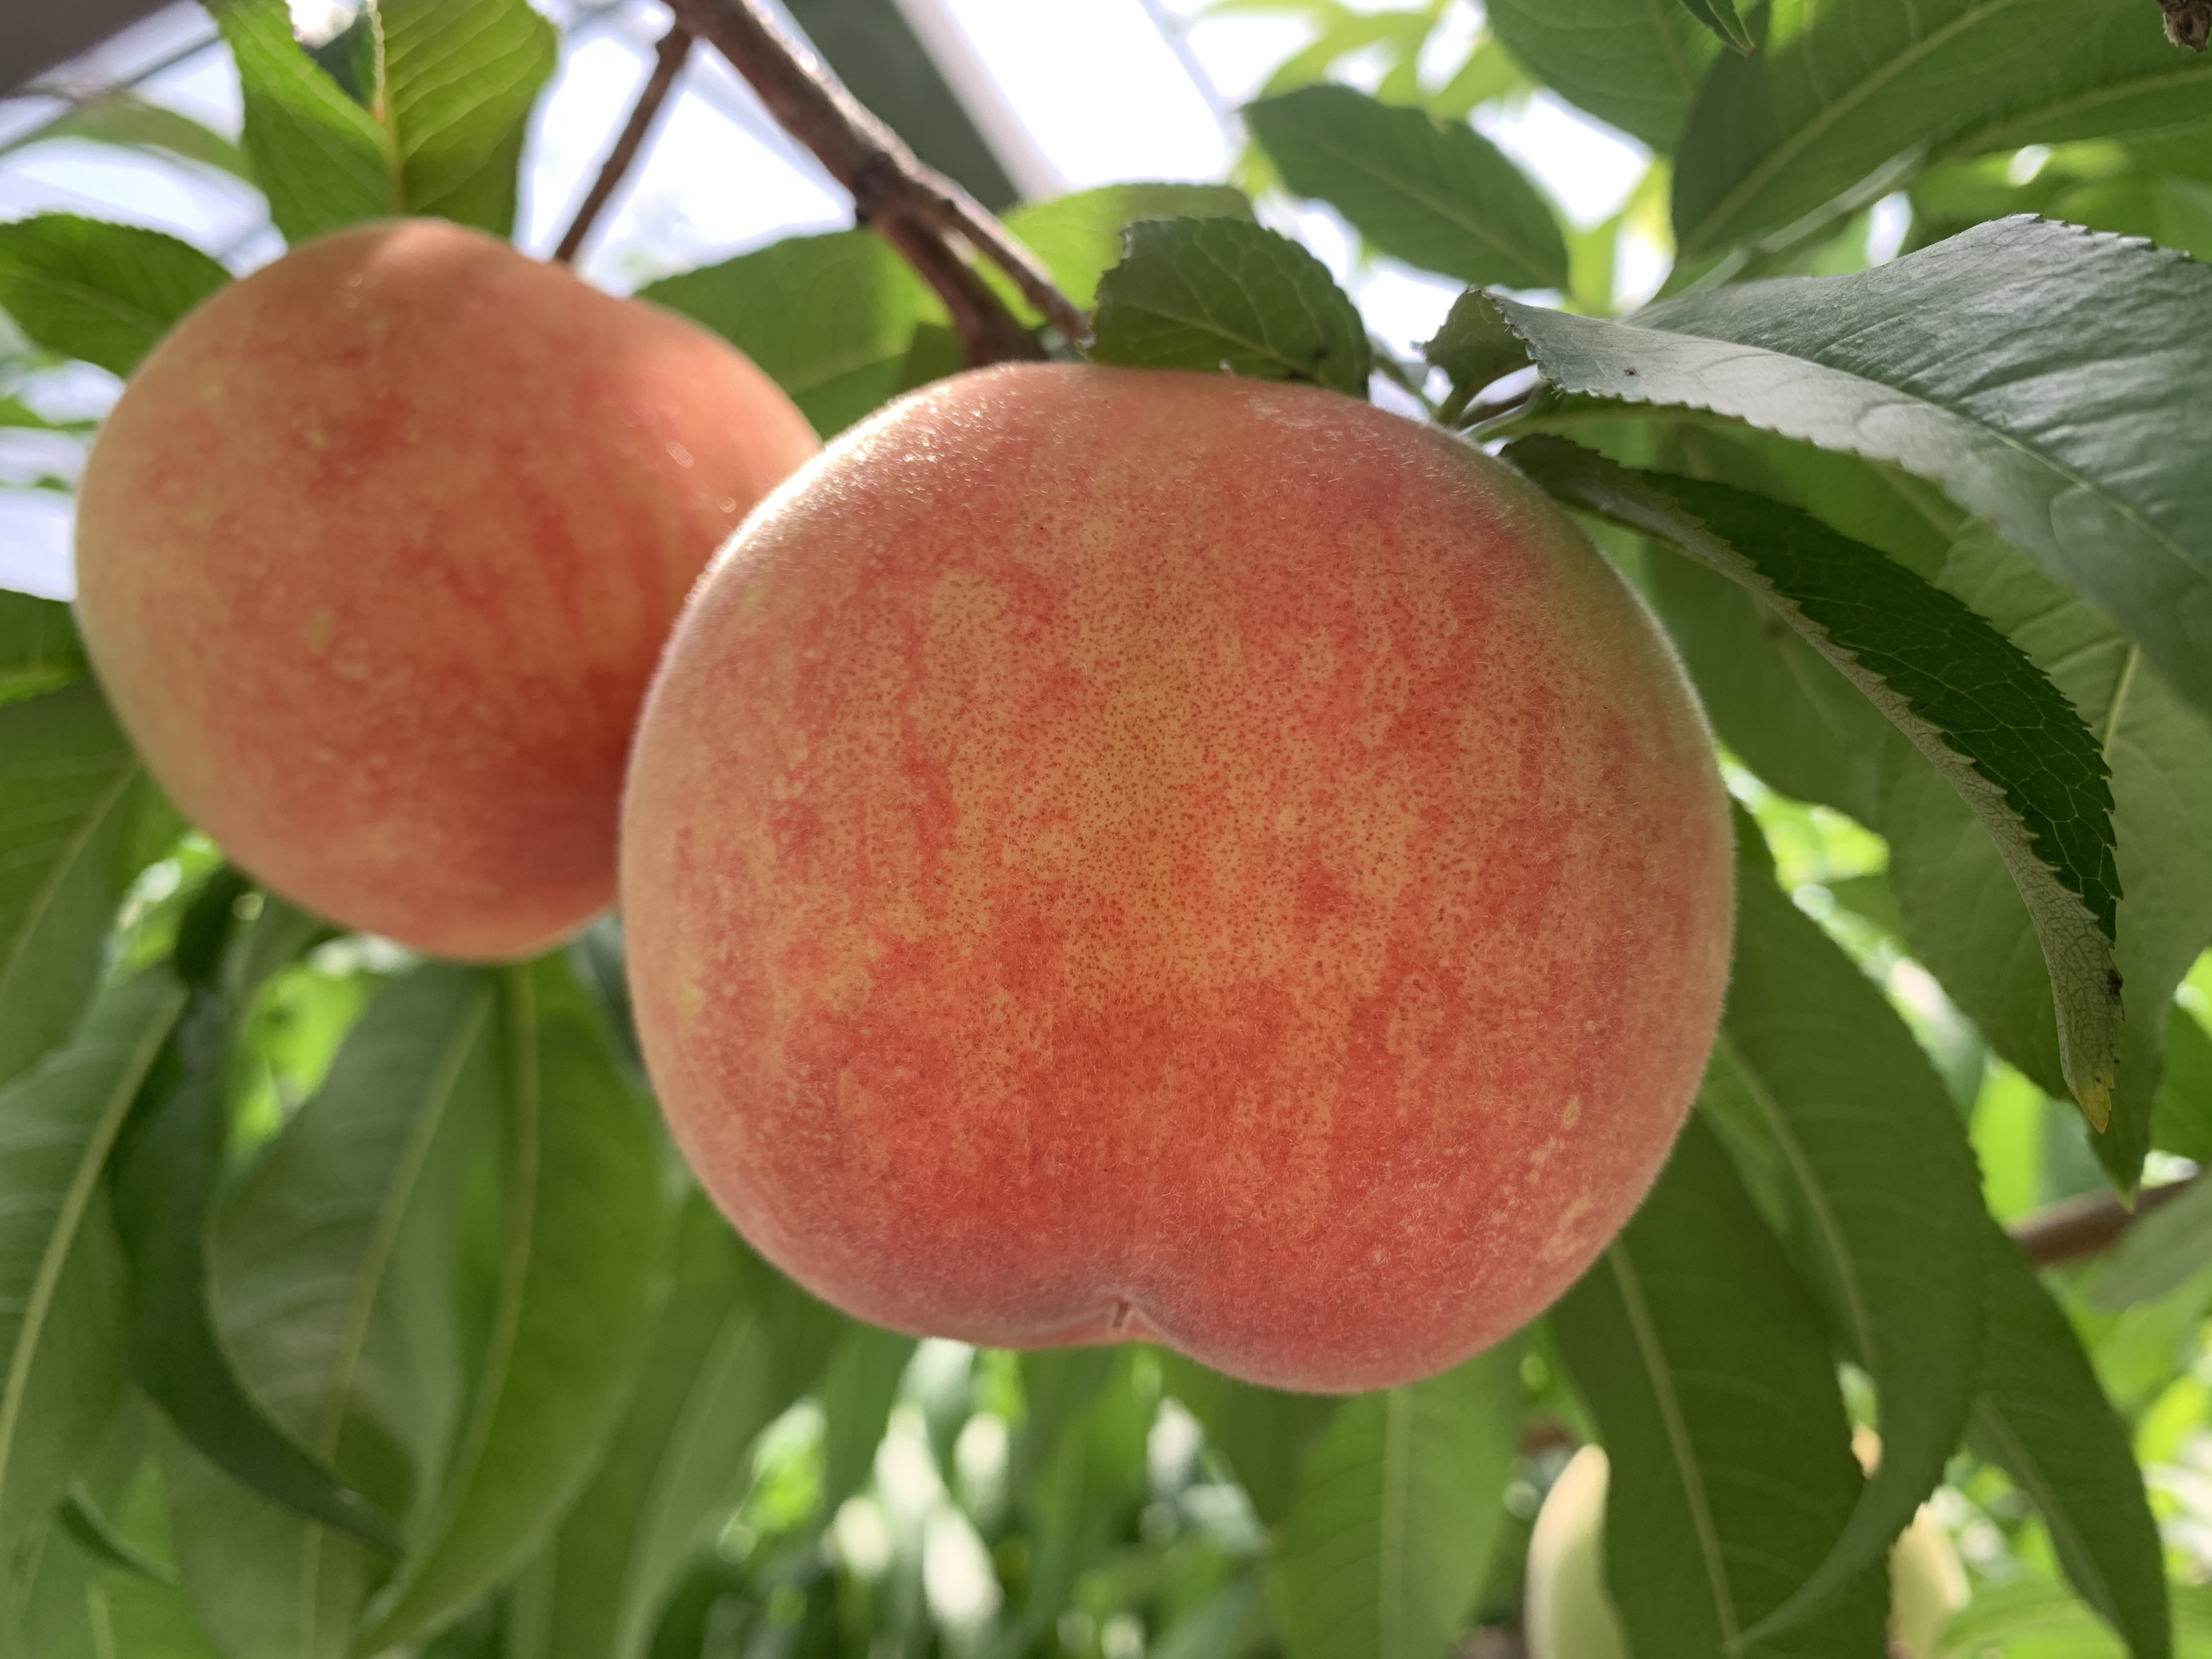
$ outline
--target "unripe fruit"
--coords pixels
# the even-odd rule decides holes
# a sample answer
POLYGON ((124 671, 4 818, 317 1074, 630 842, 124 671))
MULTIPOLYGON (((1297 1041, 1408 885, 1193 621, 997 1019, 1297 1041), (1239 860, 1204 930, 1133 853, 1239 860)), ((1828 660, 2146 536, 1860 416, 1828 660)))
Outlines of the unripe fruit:
MULTIPOLYGON (((1609 1470, 1605 1451, 1595 1444, 1580 1448, 1559 1474, 1538 1515, 1529 1543, 1522 1620, 1528 1659, 1629 1659, 1629 1649, 1604 1578, 1603 1535, 1609 1470)), ((1895 1659, 1932 1659, 1940 1651, 1943 1626, 1968 1600, 1968 1587, 1955 1549, 1937 1520, 1924 1507, 1893 1546, 1888 1558, 1891 1585, 1890 1647, 1895 1659)), ((1869 1471, 1879 1455, 1879 1441, 1862 1429, 1853 1443, 1869 1471)))
POLYGON ((178 805, 258 878, 333 920, 445 956, 491 959, 532 952, 573 930, 612 898, 620 781, 638 705, 680 605, 715 547, 754 502, 820 447, 803 417, 775 386, 728 345, 670 313, 607 295, 493 239, 435 221, 381 223, 316 240, 219 293, 189 317, 143 364, 98 436, 82 479, 77 528, 78 611, 94 665, 123 723, 178 805))
POLYGON ((939 383, 848 434, 764 505, 715 565, 678 627, 642 720, 624 808, 623 898, 641 1035, 671 1125, 703 1182, 747 1237, 803 1284, 860 1317, 907 1330, 1019 1347, 1155 1336, 1233 1376, 1316 1392, 1375 1389, 1437 1371, 1517 1328, 1570 1284, 1643 1197, 1680 1124, 1712 1037, 1730 945, 1730 828, 1707 732, 1670 650, 1630 591, 1564 516, 1513 472, 1445 436, 1337 394, 1202 374, 1062 365, 999 368, 939 383))

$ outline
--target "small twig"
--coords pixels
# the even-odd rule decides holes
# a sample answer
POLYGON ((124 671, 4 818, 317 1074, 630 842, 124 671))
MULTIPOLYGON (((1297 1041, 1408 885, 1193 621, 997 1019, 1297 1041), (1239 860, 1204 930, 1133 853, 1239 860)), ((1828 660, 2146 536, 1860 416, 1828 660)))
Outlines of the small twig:
POLYGON ((657 45, 654 64, 624 127, 551 258, 557 263, 572 264, 599 216, 640 150, 686 59, 694 36, 680 21, 672 26, 657 45))
POLYGON ((955 244, 963 244, 1001 269, 1036 310, 1076 343, 1089 338, 1085 313, 1059 292, 1040 264, 989 214, 952 182, 924 166, 893 133, 855 100, 812 56, 783 33, 757 0, 670 0, 680 23, 726 56, 782 128, 803 143, 854 197, 856 217, 886 236, 944 301, 972 364, 1042 357, 1042 348, 1014 317, 997 292, 961 258, 955 244))
POLYGON ((2098 1255, 2115 1243, 2133 1224, 2194 1188, 2202 1176, 2193 1176, 2142 1190, 2131 1212, 2110 1193, 2093 1194, 2055 1204, 2023 1220, 2011 1231, 2014 1240, 2038 1268, 2062 1265, 2098 1255))

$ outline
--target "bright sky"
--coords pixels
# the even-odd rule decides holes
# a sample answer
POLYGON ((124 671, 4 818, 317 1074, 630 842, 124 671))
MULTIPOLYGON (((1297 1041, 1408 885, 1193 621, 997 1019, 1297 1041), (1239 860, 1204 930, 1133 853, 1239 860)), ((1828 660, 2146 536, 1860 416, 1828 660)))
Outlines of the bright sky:
MULTIPOLYGON (((1234 109, 1309 33, 1294 18, 1242 15, 1194 21, 1203 0, 897 0, 1030 195, 1125 180, 1220 178, 1236 147, 1234 109)), ((714 53, 696 52, 653 139, 586 252, 585 274, 616 291, 793 234, 848 224, 847 198, 761 112, 750 93, 714 53)), ((58 107, 48 98, 0 101, 0 221, 50 210, 79 212, 169 229, 245 270, 282 251, 257 193, 204 168, 64 141, 9 153, 5 144, 58 107)), ((540 109, 527 162, 519 241, 536 252, 552 246, 641 85, 667 15, 656 0, 532 0, 569 27, 562 65, 540 109)), ((166 63, 142 92, 234 136, 240 116, 235 76, 198 6, 179 3, 136 27, 53 80, 96 87, 166 63)), ((1644 151, 1546 96, 1482 129, 1540 179, 1576 223, 1595 223, 1617 209, 1644 169, 1644 151)), ((1332 212, 1284 204, 1268 216, 1314 249, 1352 289, 1376 332, 1401 349, 1432 334, 1458 286, 1382 262, 1353 269, 1354 241, 1332 212)), ((0 487, 0 584, 64 597, 70 592, 69 500, 58 491, 0 487)), ((0 486, 74 474, 72 445, 10 434, 0 445, 0 486)), ((108 377, 83 370, 31 389, 46 414, 97 414, 115 393, 108 377)), ((327 32, 352 9, 346 0, 291 0, 302 29, 327 32)), ((1480 23, 1479 7, 1466 0, 1456 26, 1470 36, 1480 23)), ((1382 0, 1352 0, 1358 9, 1390 9, 1382 0)))

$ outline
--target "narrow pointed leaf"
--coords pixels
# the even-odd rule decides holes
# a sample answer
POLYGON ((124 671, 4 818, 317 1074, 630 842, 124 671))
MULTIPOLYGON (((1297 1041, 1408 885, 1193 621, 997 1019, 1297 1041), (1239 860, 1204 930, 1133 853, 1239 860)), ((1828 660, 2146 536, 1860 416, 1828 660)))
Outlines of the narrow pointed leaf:
POLYGON ((194 306, 231 280, 222 264, 190 245, 163 233, 64 214, 45 214, 0 226, 0 310, 4 310, 33 343, 58 355, 87 362, 127 377, 156 342, 194 306))
POLYGON ((87 671, 82 648, 67 605, 22 593, 0 591, 0 705, 54 691, 83 677, 87 671))
POLYGON ((2160 1539, 2124 1425, 2108 1401, 2070 1322, 2012 1241, 1992 1222, 1984 1230, 1987 1331, 1980 1386, 1969 1431, 1975 1449, 2005 1469, 2041 1511, 2062 1567, 2080 1594, 2124 1639, 2133 1659, 2168 1659, 2172 1652, 2171 1619, 2160 1539))
POLYGON ((1966 605, 1872 549, 1839 535, 1808 514, 1725 485, 1622 468, 1556 438, 1522 440, 1508 454, 1563 498, 1681 549, 1753 589, 1867 696, 1938 769, 1990 832, 2032 915, 2051 974, 2067 1081, 2093 1125, 2106 1127, 2117 1075, 2120 994, 2112 954, 2118 894, 2106 768, 2096 741, 2070 703, 2020 649, 1966 605))
POLYGON ((1143 221, 1129 228, 1125 259, 1100 280, 1092 356, 1098 362, 1237 374, 1267 380, 1308 381, 1355 396, 1364 396, 1373 356, 1360 315, 1318 259, 1282 235, 1238 219, 1212 218, 1143 221))
POLYGON ((1882 1457, 1826 1562, 1761 1626, 1779 1631, 1819 1613, 1822 1602, 1881 1559, 1938 1482, 1963 1430, 1976 1386, 1980 1351, 1980 1234, 1985 1222, 1974 1157, 1945 1085, 1882 993, 1776 885, 1771 870, 1740 866, 1735 955, 1727 1007, 1702 1102, 1716 1119, 1736 1121, 1767 1152, 1789 1203, 1794 1242, 1842 1346, 1875 1381, 1882 1457))
POLYGON ((1825 1329, 1806 1290, 1789 1267, 1711 1131, 1693 1115, 1644 1208, 1549 1316, 1553 1335, 1601 1430, 1612 1468, 1604 1544, 1608 1585, 1634 1650, 1655 1655, 1730 1653, 1746 1659, 1874 1659, 1882 1652, 1887 1599, 1886 1571, 1879 1565, 1827 1602, 1817 1621, 1775 1636, 1750 1639, 1746 1633, 1795 1593, 1835 1550, 1863 1490, 1825 1329))
POLYGON ((1290 1659, 1435 1659, 1465 1630, 1504 1514, 1502 1496, 1517 1447, 1521 1403, 1518 1345, 1508 1342, 1433 1378, 1345 1401, 1305 1462, 1297 1497, 1284 1522, 1268 1583, 1276 1627, 1290 1659))
POLYGON ((642 1659, 659 1609, 710 1523, 725 1517, 744 1494, 751 1441, 813 1378, 841 1320, 771 1271, 748 1250, 702 1194, 691 1194, 674 1231, 672 1286, 659 1315, 651 1351, 622 1424, 597 1474, 566 1517, 542 1567, 544 1659, 642 1659))
POLYGON ((376 1610, 362 1645, 370 1651, 405 1645, 441 1629, 514 1571, 543 1543, 590 1477, 617 1422, 649 1331, 651 1277, 664 1241, 660 1148, 648 1107, 628 1081, 611 1035, 559 954, 503 971, 501 981, 501 1066, 510 1158, 505 1266, 489 1343, 451 1462, 437 1515, 401 1578, 376 1610))
MULTIPOLYGON (((2020 552, 1980 528, 1960 537, 1938 576, 1940 583, 2007 631, 2068 696, 2095 735, 2112 772, 2117 867, 2124 891, 2117 918, 2122 1006, 2114 1132, 2096 1140, 2098 1155, 2122 1187, 2133 1186, 2151 1135, 2173 991, 2212 933, 2212 722, 2183 700, 2144 652, 2094 606, 2068 593, 2020 552)), ((2062 1055, 2044 962, 2030 949, 2031 919, 2006 878, 1995 846, 1913 756, 1899 755, 1886 781, 1881 827, 1891 843, 1890 881, 1909 945, 2001 1054, 2050 1092, 2063 1087, 2062 1055)))
POLYGON ((2212 60, 2183 58, 2142 21, 2136 0, 1856 0, 1849 8, 1788 7, 1802 22, 1758 53, 1727 60, 1704 85, 1676 155, 1675 233, 1686 258, 1784 231, 1795 222, 1892 187, 1931 153, 1969 153, 2154 128, 2203 117, 2212 89, 2212 60))
POLYGON ((367 108, 356 102, 297 44, 285 0, 214 0, 210 8, 236 64, 244 108, 243 147, 278 228, 291 245, 364 221, 398 215, 405 205, 389 135, 367 108))
POLYGON ((185 1004, 184 990, 168 975, 156 970, 117 986, 98 999, 74 1038, 0 1093, 0 1548, 45 1521, 90 1441, 99 1434, 122 1394, 119 1288, 105 1218, 101 1170, 129 1109, 185 1004))
POLYGON ((2212 475, 2197 460, 2212 445, 2212 404, 2197 389, 2212 381, 2212 267, 2124 239, 2019 217, 1991 222, 1864 274, 1750 283, 1653 307, 1625 323, 1571 317, 1500 301, 1550 381, 1565 391, 1712 410, 1821 446, 1887 461, 1940 483, 1963 506, 1991 520, 2003 538, 2121 622, 2185 696, 2212 711, 2212 475))
POLYGON ((1568 5, 1555 0, 1492 0, 1486 9, 1488 27, 1516 62, 1571 102, 1665 153, 1673 151, 1710 64, 1722 49, 1716 39, 1674 0, 1581 0, 1568 5))
POLYGON ((94 685, 82 682, 46 696, 0 705, 0 1084, 17 1075, 71 1031, 97 981, 109 927, 132 873, 136 828, 154 794, 136 755, 94 685))
POLYGON ((1725 44, 1740 52, 1748 53, 1755 50, 1754 38, 1736 9, 1735 0, 1680 0, 1685 9, 1725 44))
POLYGON ((441 216, 505 237, 512 231, 516 206, 518 168, 528 121, 538 94, 553 70, 558 54, 556 31, 524 0, 380 0, 378 9, 383 39, 385 111, 397 150, 400 191, 406 213, 441 216))
MULTIPOLYGON (((454 1424, 461 1368, 453 1331, 449 1237, 462 1141, 486 1125, 497 1102, 493 982, 483 974, 441 964, 417 969, 384 990, 345 1041, 322 1088, 291 1120, 219 1212, 212 1252, 219 1328, 244 1381, 266 1411, 313 1452, 403 1516, 417 1486, 432 1481, 454 1424)), ((361 1613, 390 1564, 352 1540, 260 1498, 189 1453, 168 1462, 183 1575, 203 1620, 237 1659, 340 1659, 349 1651, 361 1613)))
POLYGON ((1344 86, 1319 85, 1250 105, 1243 112, 1249 128, 1293 192, 1329 202, 1382 252, 1462 281, 1518 288, 1562 288, 1567 282, 1567 248, 1557 221, 1544 199, 1510 160, 1464 122, 1444 122, 1418 107, 1393 107, 1344 86))

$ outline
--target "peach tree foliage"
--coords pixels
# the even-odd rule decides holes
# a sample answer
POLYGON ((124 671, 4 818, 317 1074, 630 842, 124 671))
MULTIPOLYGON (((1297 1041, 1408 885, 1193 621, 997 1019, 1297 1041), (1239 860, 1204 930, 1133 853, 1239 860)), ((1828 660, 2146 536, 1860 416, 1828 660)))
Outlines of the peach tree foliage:
MULTIPOLYGON (((1248 111, 1244 185, 1334 207, 1375 254, 1472 285, 1419 362, 1395 358, 1327 270, 1228 187, 1130 184, 1013 210, 1007 220, 1097 322, 1091 358, 1304 381, 1394 404, 1496 448, 1585 519, 1661 617, 1698 685, 1742 799, 1735 979, 1696 1114, 1649 1202, 1579 1285, 1514 1342, 1422 1383, 1342 1401, 1266 1392, 1151 1349, 976 1354, 873 1331, 815 1304, 749 1252, 678 1171, 629 1045, 618 933, 502 969, 412 960, 254 890, 167 805, 107 713, 61 605, 0 596, 0 1654, 680 1659, 717 1654, 1263 1655, 1436 1659, 1516 1619, 1529 1516, 1573 1441, 1600 1438, 1613 1459, 1610 1589, 1638 1653, 1879 1659, 1887 1547, 1940 1484, 1977 1574, 1956 1650, 2171 1656, 2212 1650, 2170 1478, 2208 1428, 2197 1333, 2212 1300, 2212 1188, 2169 1203, 2096 1266, 2037 1273, 2006 1230, 2028 1211, 2212 1157, 2212 64, 2175 51, 2145 0, 1492 0, 1485 33, 1452 44, 1444 3, 1378 15, 1284 0, 1313 36, 1248 111), (1643 140, 1658 159, 1613 220, 1576 227, 1466 117, 1541 89, 1643 140), (1624 229, 1678 250, 1658 298, 1625 313, 1613 295, 1624 229), (1869 204, 1909 211, 1903 257, 1868 270, 1869 204), (1852 1418, 1879 1424, 1886 1452, 1863 1480, 1847 1452, 1852 1418), (1366 63, 1379 97, 1328 79, 1366 63)), ((512 232, 516 166, 556 41, 522 0, 382 0, 371 28, 308 54, 278 0, 219 0, 246 109, 243 142, 72 115, 98 141, 162 145, 245 170, 293 240, 398 211, 512 232)), ((791 239, 644 290, 744 347, 828 435, 959 360, 939 301, 881 240, 857 230, 791 239)), ((204 252, 145 229, 48 215, 0 226, 0 305, 30 345, 0 422, 35 428, 38 367, 76 359, 120 375, 229 273, 204 252)))

